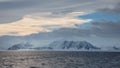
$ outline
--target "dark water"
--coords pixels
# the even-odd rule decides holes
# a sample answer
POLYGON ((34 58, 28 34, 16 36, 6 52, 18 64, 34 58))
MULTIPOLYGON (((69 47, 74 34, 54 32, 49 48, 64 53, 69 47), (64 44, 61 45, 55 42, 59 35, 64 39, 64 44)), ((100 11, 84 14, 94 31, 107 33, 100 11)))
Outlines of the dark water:
POLYGON ((75 52, 70 52, 64 51, 60 52, 56 51, 57 52, 47 51, 0 51, 0 68, 120 68, 120 53, 118 52, 76 52, 74 51, 75 52))

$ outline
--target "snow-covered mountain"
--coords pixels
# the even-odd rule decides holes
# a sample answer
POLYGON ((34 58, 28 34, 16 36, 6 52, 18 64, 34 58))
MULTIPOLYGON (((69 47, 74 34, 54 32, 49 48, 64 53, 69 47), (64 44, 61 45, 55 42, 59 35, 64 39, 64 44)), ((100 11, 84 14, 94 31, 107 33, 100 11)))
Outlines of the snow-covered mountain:
POLYGON ((16 44, 11 47, 8 48, 8 50, 16 50, 25 49, 29 49, 33 47, 33 45, 28 43, 18 43, 20 44, 16 44))
POLYGON ((16 44, 8 48, 8 50, 36 50, 51 51, 120 51, 120 47, 115 46, 111 47, 113 46, 109 47, 100 47, 102 48, 97 47, 86 41, 73 41, 63 40, 65 41, 61 40, 63 41, 60 40, 59 41, 55 41, 51 43, 47 46, 41 47, 33 47, 35 46, 31 44, 27 42, 28 43, 22 43, 16 44))
POLYGON ((55 41, 48 45, 49 46, 43 47, 32 47, 34 46, 28 43, 24 44, 16 44, 9 48, 7 49, 10 50, 16 50, 25 49, 38 50, 59 50, 57 51, 61 50, 59 51, 63 50, 61 51, 67 50, 71 51, 75 50, 73 51, 77 51, 81 50, 79 51, 86 50, 99 50, 101 49, 97 47, 92 45, 92 44, 86 41, 68 41, 64 40, 66 41, 55 41))
POLYGON ((92 44, 86 41, 54 41, 54 42, 49 45, 49 46, 55 50, 98 50, 101 49, 97 47, 92 45, 92 44))

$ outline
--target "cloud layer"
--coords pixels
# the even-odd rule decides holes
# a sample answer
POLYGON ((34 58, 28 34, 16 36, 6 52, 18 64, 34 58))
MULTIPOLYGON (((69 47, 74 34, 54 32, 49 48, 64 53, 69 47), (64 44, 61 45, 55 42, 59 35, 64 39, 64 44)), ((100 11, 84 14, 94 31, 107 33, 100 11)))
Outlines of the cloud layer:
POLYGON ((99 10, 103 12, 115 13, 119 13, 120 15, 120 2, 118 2, 115 6, 111 7, 103 8, 99 10))
POLYGON ((66 14, 62 15, 60 14, 46 13, 34 14, 24 16, 24 18, 18 21, 10 23, 5 24, 1 24, 0 27, 0 33, 1 37, 3 35, 7 35, 20 36, 29 35, 34 33, 45 32, 50 32, 54 30, 55 29, 66 27, 66 28, 69 27, 73 28, 77 27, 74 25, 79 24, 81 24, 91 21, 90 19, 85 19, 85 20, 77 18, 77 16, 81 15, 85 15, 84 14, 83 12, 74 12, 66 14))
POLYGON ((112 0, 88 0, 90 1, 86 0, 50 0, 52 1, 48 0, 0 0, 0 23, 9 23, 19 20, 24 16, 32 13, 41 12, 57 12, 61 13, 74 12, 78 11, 83 12, 88 12, 88 13, 96 10, 97 9, 104 8, 113 7, 116 3, 120 2, 119 0, 114 0, 116 1, 112 0))

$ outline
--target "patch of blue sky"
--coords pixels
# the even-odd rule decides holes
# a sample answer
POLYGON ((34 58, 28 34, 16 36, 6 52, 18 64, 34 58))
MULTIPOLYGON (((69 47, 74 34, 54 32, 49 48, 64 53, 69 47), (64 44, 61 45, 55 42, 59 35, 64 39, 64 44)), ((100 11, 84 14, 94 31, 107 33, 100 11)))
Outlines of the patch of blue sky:
MULTIPOLYGON (((91 23, 92 22, 98 22, 98 23, 102 21, 105 21, 110 22, 108 21, 113 22, 115 22, 120 21, 120 14, 108 13, 98 12, 94 12, 96 13, 93 13, 81 16, 78 16, 78 18, 87 19, 92 19, 91 23)), ((81 25, 76 25, 77 27, 82 28, 88 28, 92 26, 93 25, 89 22, 87 22, 81 25)))
POLYGON ((102 21, 112 21, 113 22, 120 21, 120 14, 108 13, 98 12, 94 12, 96 13, 86 14, 88 15, 79 16, 77 17, 84 19, 92 19, 94 21, 99 21, 97 22, 102 21))

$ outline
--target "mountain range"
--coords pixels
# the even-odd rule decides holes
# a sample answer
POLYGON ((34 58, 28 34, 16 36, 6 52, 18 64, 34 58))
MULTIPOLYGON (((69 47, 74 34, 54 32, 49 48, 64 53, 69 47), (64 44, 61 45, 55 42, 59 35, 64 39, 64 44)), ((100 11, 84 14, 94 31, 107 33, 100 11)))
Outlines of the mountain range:
MULTIPOLYGON (((93 45, 90 43, 86 41, 70 41, 66 40, 62 41, 58 40, 60 41, 55 41, 51 43, 47 46, 43 47, 33 47, 35 46, 29 43, 22 43, 16 44, 8 48, 8 50, 42 50, 49 51, 47 50, 52 51, 97 51, 101 50, 101 48, 93 45)), ((114 47, 111 48, 114 50, 120 50, 120 48, 118 48, 114 46, 114 47)))

